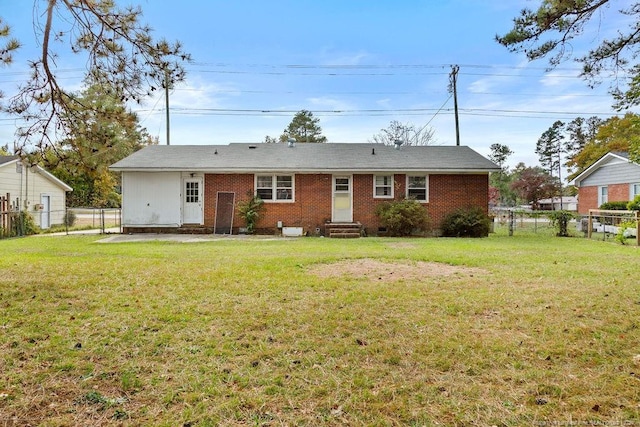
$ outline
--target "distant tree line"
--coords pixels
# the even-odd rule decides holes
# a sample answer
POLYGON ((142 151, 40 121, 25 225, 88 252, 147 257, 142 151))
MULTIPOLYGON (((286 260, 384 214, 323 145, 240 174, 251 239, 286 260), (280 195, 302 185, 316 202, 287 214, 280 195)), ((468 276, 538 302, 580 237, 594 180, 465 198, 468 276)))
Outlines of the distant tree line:
POLYGON ((491 195, 492 203, 508 206, 524 203, 530 203, 535 206, 540 199, 563 195, 575 194, 575 189, 562 185, 572 180, 608 152, 628 152, 632 161, 640 162, 638 152, 640 145, 640 115, 628 113, 623 116, 618 116, 607 119, 602 119, 594 116, 586 119, 579 117, 569 122, 555 121, 538 139, 535 151, 539 158, 540 166, 528 167, 522 163, 510 170, 505 166, 507 158, 513 153, 508 146, 497 143, 491 145, 489 158, 501 168, 500 172, 491 175, 491 195), (563 177, 560 171, 566 168, 568 176, 563 177))

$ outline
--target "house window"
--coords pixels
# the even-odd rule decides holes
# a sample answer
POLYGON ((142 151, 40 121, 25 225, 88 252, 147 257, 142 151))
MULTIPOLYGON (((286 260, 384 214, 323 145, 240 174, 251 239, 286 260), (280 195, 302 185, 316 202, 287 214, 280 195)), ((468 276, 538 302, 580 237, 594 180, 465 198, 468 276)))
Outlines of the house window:
POLYGON ((256 195, 265 201, 293 201, 293 175, 256 175, 256 195))
POLYGON ((374 178, 374 198, 393 198, 393 187, 394 179, 393 175, 375 175, 374 178))
POLYGON ((335 178, 335 192, 348 192, 349 190, 350 182, 350 178, 342 177, 337 177, 339 178, 335 178))
POLYGON ((602 186, 598 187, 598 206, 600 206, 603 204, 608 202, 608 187, 606 186, 602 186))
POLYGON ((630 184, 630 195, 629 200, 634 200, 635 197, 639 195, 640 195, 640 183, 636 183, 634 184, 630 184))
POLYGON ((424 202, 428 202, 428 177, 423 175, 419 176, 413 176, 409 175, 407 178, 407 197, 413 199, 424 202))
POLYGON ((198 182, 197 182, 190 181, 185 183, 186 185, 185 192, 186 190, 185 201, 188 203, 198 203, 199 201, 199 188, 198 182))

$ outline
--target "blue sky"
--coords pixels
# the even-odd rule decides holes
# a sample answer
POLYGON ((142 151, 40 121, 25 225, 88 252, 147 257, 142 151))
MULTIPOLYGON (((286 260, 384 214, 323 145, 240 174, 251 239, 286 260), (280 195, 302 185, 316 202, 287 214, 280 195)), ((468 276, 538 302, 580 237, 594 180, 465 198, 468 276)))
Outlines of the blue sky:
MULTIPOLYGON (((393 119, 420 127, 427 124, 435 130, 435 144, 455 145, 455 125, 452 99, 447 87, 452 64, 459 65, 458 96, 461 142, 486 156, 492 143, 506 144, 516 153, 508 160, 511 167, 521 161, 531 166, 538 163, 534 150, 538 137, 556 121, 597 115, 605 119, 618 113, 612 110, 607 81, 592 90, 577 75, 580 69, 571 61, 548 73, 545 61, 528 63, 522 54, 513 54, 495 42, 494 36, 509 31, 514 18, 523 7, 535 7, 540 1, 522 0, 398 0, 249 1, 185 0, 178 2, 139 0, 146 21, 154 28, 154 36, 181 41, 194 60, 187 67, 187 81, 170 93, 171 144, 221 144, 263 141, 265 136, 279 137, 297 110, 308 109, 317 117, 329 142, 367 142, 393 119)), ((11 67, 0 69, 0 88, 9 96, 27 75, 26 61, 38 52, 32 24, 33 1, 0 0, 0 14, 13 28, 14 33, 24 44, 11 67)), ((136 108, 142 125, 166 144, 163 95, 136 108)), ((58 60, 59 70, 69 88, 79 88, 84 59, 65 53, 58 60)), ((596 43, 625 23, 604 20, 588 29, 584 42, 596 43)), ((0 116, 0 144, 12 143, 15 123, 0 116)), ((590 46, 574 44, 577 55, 590 46)))

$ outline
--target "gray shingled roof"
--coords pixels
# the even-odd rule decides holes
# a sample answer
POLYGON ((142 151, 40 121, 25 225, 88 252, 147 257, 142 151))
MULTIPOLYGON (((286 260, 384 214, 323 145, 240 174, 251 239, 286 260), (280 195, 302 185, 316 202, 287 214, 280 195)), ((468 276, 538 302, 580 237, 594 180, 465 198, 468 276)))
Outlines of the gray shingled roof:
POLYGON ((3 163, 8 163, 19 158, 20 157, 15 155, 9 156, 0 155, 0 165, 5 164, 3 163))
POLYGON ((339 172, 416 171, 443 172, 485 172, 498 171, 500 167, 466 146, 404 146, 399 149, 379 144, 339 143, 297 143, 293 148, 285 144, 255 144, 233 143, 228 145, 194 145, 148 146, 111 166, 112 171, 190 171, 213 172, 265 172, 269 171, 290 172, 339 172))

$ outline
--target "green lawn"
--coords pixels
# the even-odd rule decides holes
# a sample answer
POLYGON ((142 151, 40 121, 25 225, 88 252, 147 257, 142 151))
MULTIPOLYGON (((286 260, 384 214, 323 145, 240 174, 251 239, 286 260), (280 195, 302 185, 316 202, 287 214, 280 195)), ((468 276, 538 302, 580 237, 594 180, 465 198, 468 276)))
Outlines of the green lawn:
POLYGON ((508 236, 501 232, 484 239, 411 239, 367 238, 352 240, 309 238, 270 241, 249 239, 195 243, 153 243, 97 244, 98 236, 35 237, 0 241, 0 425, 148 425, 171 426, 259 425, 477 425, 490 426, 553 425, 640 425, 640 255, 638 247, 578 238, 554 238, 545 233, 508 236), (366 259, 388 267, 384 274, 341 273, 345 259, 366 259), (459 268, 452 275, 424 269, 420 262, 440 263, 459 268), (393 263, 422 272, 419 276, 393 276, 393 263), (321 276, 313 273, 319 268, 332 274, 321 276))

